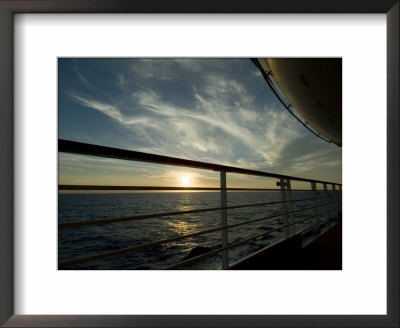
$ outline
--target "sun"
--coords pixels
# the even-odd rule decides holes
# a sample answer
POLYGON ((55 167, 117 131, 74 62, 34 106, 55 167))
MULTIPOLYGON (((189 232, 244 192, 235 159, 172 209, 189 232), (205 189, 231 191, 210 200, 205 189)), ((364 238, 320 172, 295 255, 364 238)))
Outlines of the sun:
POLYGON ((183 175, 180 179, 181 183, 184 187, 188 187, 190 185, 191 181, 190 177, 186 175, 184 177, 183 175))

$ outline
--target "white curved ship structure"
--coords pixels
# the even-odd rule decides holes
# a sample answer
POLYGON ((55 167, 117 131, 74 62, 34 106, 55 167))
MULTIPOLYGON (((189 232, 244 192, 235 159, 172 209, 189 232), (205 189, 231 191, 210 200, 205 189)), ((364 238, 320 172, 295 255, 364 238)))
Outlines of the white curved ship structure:
POLYGON ((328 141, 334 143, 341 148, 342 144, 342 63, 341 58, 260 58, 252 60, 260 70, 265 78, 277 88, 288 104, 288 108, 293 107, 306 123, 304 124, 310 126, 328 141))

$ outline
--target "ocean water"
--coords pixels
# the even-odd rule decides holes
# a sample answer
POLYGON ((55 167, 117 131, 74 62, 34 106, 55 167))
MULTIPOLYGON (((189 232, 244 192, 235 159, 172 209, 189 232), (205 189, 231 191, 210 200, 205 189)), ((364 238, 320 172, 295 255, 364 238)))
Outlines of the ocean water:
MULTIPOLYGON (((136 221, 58 229, 58 258, 59 262, 111 251, 219 227, 221 223, 220 211, 180 215, 136 221)), ((105 193, 59 194, 58 203, 58 223, 113 218, 147 214, 182 211, 216 207, 220 207, 220 192, 147 192, 145 193, 105 193)), ((209 234, 193 237, 120 255, 69 266, 64 269, 103 270, 146 270, 163 269, 203 252, 215 250, 221 247, 221 230, 209 234)), ((283 225, 283 216, 231 228, 228 232, 228 243, 232 244, 279 227, 283 225)), ((239 223, 282 213, 282 204, 261 206, 228 210, 228 225, 239 223)), ((229 250, 229 260, 230 264, 284 237, 282 228, 243 245, 229 250)), ((258 191, 256 192, 228 192, 228 206, 280 201, 280 191, 258 191)), ((185 266, 180 269, 221 269, 221 258, 219 254, 185 266)), ((314 200, 294 202, 294 211, 314 206, 314 200)), ((315 210, 311 209, 294 214, 295 221, 315 215, 315 210)), ((312 193, 307 191, 293 191, 293 199, 312 198, 312 193)), ((305 222, 296 224, 296 231, 300 231, 313 224, 317 219, 313 218, 305 222)), ((329 205, 319 208, 321 212, 329 209, 329 205)), ((320 199, 320 205, 328 199, 320 199)), ((322 214, 321 218, 327 217, 327 214, 322 214)))

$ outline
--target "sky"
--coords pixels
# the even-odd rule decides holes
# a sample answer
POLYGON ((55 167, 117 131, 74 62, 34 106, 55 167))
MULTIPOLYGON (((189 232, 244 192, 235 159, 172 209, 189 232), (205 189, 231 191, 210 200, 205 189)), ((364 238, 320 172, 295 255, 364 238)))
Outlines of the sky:
MULTIPOLYGON (((307 130, 286 110, 271 91, 258 70, 249 58, 107 58, 59 58, 58 63, 58 138, 100 145, 225 165, 267 172, 341 183, 341 149, 320 139, 307 130)), ((59 184, 215 187, 219 187, 219 174, 216 172, 161 165, 59 153, 59 184)), ((233 174, 227 174, 227 187, 274 188, 277 180, 233 174)))

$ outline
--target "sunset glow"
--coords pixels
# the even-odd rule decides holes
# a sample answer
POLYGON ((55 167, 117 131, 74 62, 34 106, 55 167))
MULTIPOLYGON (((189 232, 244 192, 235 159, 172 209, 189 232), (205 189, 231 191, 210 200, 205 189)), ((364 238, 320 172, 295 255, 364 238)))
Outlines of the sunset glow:
POLYGON ((191 183, 191 178, 189 176, 185 175, 186 176, 182 176, 180 179, 180 183, 181 181, 182 186, 187 187, 189 187, 191 183))

